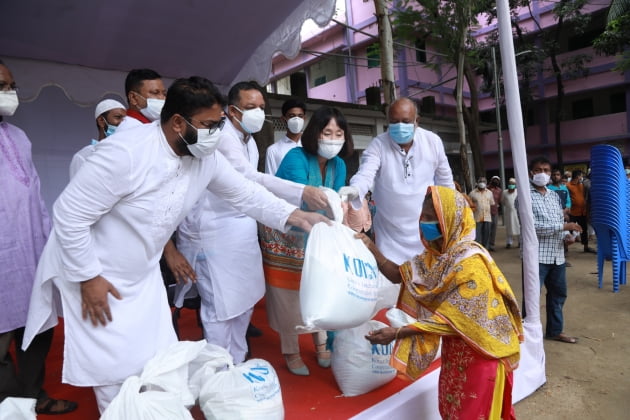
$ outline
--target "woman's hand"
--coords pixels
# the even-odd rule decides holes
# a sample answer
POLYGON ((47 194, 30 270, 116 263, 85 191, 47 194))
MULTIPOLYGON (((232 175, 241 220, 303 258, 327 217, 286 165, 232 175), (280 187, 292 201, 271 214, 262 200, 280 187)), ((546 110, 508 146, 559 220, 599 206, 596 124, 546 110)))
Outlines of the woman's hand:
POLYGON ((372 344, 379 344, 386 345, 390 343, 401 336, 397 337, 397 333, 399 329, 392 327, 386 327, 378 330, 370 331, 365 338, 372 344))

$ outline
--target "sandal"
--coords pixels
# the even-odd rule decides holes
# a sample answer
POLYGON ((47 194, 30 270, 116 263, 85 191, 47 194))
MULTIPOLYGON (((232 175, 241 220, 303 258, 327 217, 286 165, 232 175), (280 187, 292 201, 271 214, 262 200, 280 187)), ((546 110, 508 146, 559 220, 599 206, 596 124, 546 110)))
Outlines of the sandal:
POLYGON ((52 415, 65 414, 73 411, 77 409, 78 405, 76 402, 65 400, 59 399, 59 400, 48 397, 39 401, 36 405, 35 410, 37 414, 48 415, 52 415))
POLYGON ((578 339, 575 337, 568 336, 563 333, 560 333, 560 334, 554 337, 545 337, 546 339, 551 340, 558 341, 560 342, 573 344, 577 343, 578 339))
POLYGON ((288 370, 295 375, 302 376, 306 376, 310 375, 309 369, 304 363, 299 353, 297 354, 289 354, 291 355, 286 354, 284 355, 285 361, 287 365, 288 370))
POLYGON ((319 366, 323 368, 329 368, 331 365, 331 353, 330 351, 326 349, 326 344, 321 344, 316 346, 317 361, 319 366), (322 351, 319 349, 323 347, 322 351))

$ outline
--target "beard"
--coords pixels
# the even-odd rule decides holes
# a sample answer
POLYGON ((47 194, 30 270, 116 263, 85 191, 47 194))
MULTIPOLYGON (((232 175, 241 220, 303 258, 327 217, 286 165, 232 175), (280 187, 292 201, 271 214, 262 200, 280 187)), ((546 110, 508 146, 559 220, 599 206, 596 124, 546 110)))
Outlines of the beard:
POLYGON ((189 144, 195 144, 197 141, 197 131, 192 129, 188 125, 185 132, 183 136, 180 135, 182 141, 178 143, 180 152, 184 154, 184 155, 188 155, 192 156, 192 154, 189 150, 187 146, 189 144))

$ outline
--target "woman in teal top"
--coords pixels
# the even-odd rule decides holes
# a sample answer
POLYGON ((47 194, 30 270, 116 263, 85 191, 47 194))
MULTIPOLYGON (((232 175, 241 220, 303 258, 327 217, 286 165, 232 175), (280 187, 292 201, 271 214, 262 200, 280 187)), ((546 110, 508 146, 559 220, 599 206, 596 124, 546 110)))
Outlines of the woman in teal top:
MULTIPOLYGON (((299 301, 299 289, 304 251, 304 241, 275 231, 270 233, 269 228, 264 228, 261 237, 263 252, 263 263, 267 285, 266 304, 270 326, 280 334, 282 351, 289 370, 296 375, 309 375, 309 371, 301 356, 296 326, 304 324, 301 317, 299 301)), ((353 140, 346 120, 342 113, 336 108, 325 106, 315 111, 301 137, 302 146, 291 149, 284 157, 275 175, 281 178, 308 185, 329 187, 337 191, 346 184, 346 164, 340 156, 349 158, 354 152, 353 140)), ((312 334, 318 365, 325 368, 330 366, 330 352, 326 350, 326 331, 319 331, 312 334)))

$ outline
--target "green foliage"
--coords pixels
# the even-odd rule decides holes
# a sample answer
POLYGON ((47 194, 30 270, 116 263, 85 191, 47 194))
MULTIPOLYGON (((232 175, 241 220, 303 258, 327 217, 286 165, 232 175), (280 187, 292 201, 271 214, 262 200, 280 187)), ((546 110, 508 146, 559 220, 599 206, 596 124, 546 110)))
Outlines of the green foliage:
POLYGON ((618 17, 608 23, 605 30, 595 41, 593 46, 596 52, 603 55, 612 55, 621 54, 620 60, 614 70, 623 72, 630 69, 630 9, 626 14, 618 17))

